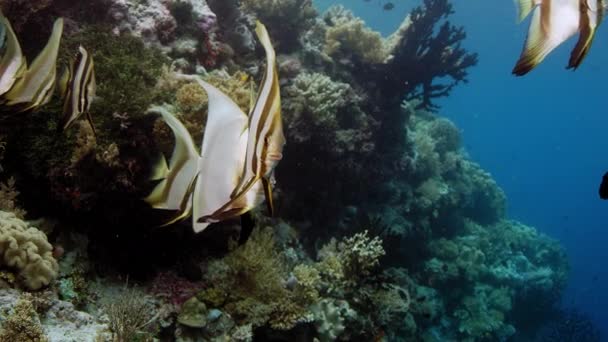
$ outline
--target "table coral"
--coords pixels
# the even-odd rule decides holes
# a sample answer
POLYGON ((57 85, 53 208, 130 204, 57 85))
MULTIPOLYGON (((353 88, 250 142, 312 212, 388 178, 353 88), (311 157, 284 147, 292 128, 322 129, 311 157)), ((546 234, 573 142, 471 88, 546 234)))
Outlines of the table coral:
POLYGON ((56 277, 58 270, 58 265, 52 254, 52 245, 48 243, 46 235, 35 227, 31 227, 25 222, 19 219, 12 213, 0 211, 0 251, 2 254, 2 264, 8 267, 17 269, 19 275, 22 279, 25 286, 33 291, 47 285, 56 277))

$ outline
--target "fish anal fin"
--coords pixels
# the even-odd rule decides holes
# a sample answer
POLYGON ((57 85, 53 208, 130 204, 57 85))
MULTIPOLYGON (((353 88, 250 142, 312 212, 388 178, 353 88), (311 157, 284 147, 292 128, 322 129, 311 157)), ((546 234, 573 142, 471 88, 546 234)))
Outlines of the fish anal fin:
POLYGON ((518 76, 523 76, 536 67, 554 47, 549 41, 546 32, 542 27, 541 18, 541 11, 539 7, 534 11, 533 18, 528 33, 524 49, 512 72, 514 74, 518 76))

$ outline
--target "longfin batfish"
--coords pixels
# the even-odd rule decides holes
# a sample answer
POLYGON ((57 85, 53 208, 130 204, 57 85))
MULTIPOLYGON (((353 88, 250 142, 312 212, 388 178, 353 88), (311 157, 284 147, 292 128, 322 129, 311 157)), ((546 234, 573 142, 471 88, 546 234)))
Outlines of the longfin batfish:
POLYGON ((0 95, 4 94, 10 90, 15 82, 23 73, 27 69, 27 64, 16 36, 10 23, 6 17, 0 13, 0 23, 4 29, 5 35, 3 47, 4 52, 0 61, 0 95))
POLYGON ((61 126, 64 131, 76 120, 82 115, 85 114, 94 133, 95 131, 93 123, 90 116, 90 106, 95 96, 96 88, 93 59, 86 49, 79 45, 78 53, 75 58, 64 71, 60 78, 59 83, 60 92, 64 98, 63 116, 61 122, 61 126))
POLYGON ((178 210, 178 220, 189 216, 192 209, 194 232, 201 232, 211 223, 237 217, 247 212, 259 204, 266 198, 272 206, 271 181, 272 171, 282 156, 284 141, 280 111, 280 97, 275 54, 264 26, 258 22, 256 32, 266 51, 267 63, 266 70, 260 91, 248 117, 229 97, 197 76, 181 75, 179 78, 197 82, 208 94, 208 113, 200 156, 194 152, 194 143, 183 125, 174 117, 157 109, 151 110, 161 114, 176 136, 176 146, 173 153, 179 156, 180 163, 171 162, 167 171, 161 160, 153 173, 155 175, 166 173, 167 177, 160 182, 146 200, 154 207, 166 209, 178 210), (181 165, 180 170, 173 165, 181 165))
POLYGON ((161 174, 165 177, 158 183, 149 196, 143 199, 155 208, 178 211, 178 216, 163 225, 166 225, 187 217, 190 215, 192 186, 198 171, 199 160, 200 158, 193 142, 185 126, 172 114, 164 107, 156 106, 148 110, 148 113, 159 114, 173 132, 175 140, 175 144, 171 158, 168 167, 165 158, 161 157, 153 173, 156 176, 161 174))
POLYGON ((604 5, 602 0, 581 0, 581 14, 579 28, 580 32, 578 41, 571 54, 568 66, 569 69, 576 69, 587 55, 593 41, 597 28, 603 19, 604 11, 604 5))
POLYGON ((202 218, 198 221, 213 220, 219 220, 239 215, 251 209, 260 203, 260 198, 266 197, 271 216, 274 212, 270 182, 274 168, 282 158, 282 153, 285 142, 283 131, 281 115, 280 90, 276 62, 276 55, 265 26, 258 21, 256 25, 256 33, 265 50, 267 62, 266 68, 256 102, 249 116, 248 130, 249 132, 247 144, 244 168, 238 185, 231 194, 231 200, 211 215, 202 218))
POLYGON ((55 88, 56 70, 56 62, 61 38, 63 30, 63 19, 60 18, 55 21, 51 35, 46 45, 19 79, 17 79, 9 91, 3 95, 5 106, 15 106, 15 111, 22 112, 37 108, 47 103, 50 99, 55 88))
POLYGON ((517 0, 520 21, 524 19, 532 12, 532 17, 523 51, 512 72, 519 76, 525 75, 543 61, 546 56, 558 46, 578 32, 580 32, 579 40, 571 55, 567 68, 577 68, 585 57, 591 45, 597 27, 602 20, 604 8, 603 0, 517 0))

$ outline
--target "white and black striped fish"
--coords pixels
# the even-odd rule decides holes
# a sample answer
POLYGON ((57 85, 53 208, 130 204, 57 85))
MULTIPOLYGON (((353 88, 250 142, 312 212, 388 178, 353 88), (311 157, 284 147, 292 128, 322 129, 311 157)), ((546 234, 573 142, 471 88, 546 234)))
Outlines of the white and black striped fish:
POLYGON ((79 46, 78 52, 74 60, 70 61, 69 65, 65 68, 63 73, 59 80, 60 95, 64 98, 64 102, 63 115, 60 126, 62 130, 68 129, 74 121, 84 114, 89 122, 94 132, 95 131, 90 114, 90 110, 91 104, 95 97, 96 87, 93 58, 83 46, 79 46))
POLYGON ((272 213, 272 176, 274 168, 282 157, 282 152, 285 141, 282 127, 279 86, 275 53, 264 25, 257 22, 256 33, 265 50, 267 63, 263 81, 256 100, 249 115, 245 114, 226 94, 196 76, 181 76, 181 78, 197 82, 208 94, 208 114, 200 156, 187 130, 170 112, 160 107, 152 108, 150 112, 160 114, 173 132, 176 142, 169 166, 162 157, 154 173, 154 179, 162 179, 145 200, 155 208, 173 210, 177 211, 177 215, 166 224, 192 216, 193 231, 200 232, 212 223, 237 217, 258 206, 265 198, 272 213))
MULTIPOLYGON (((61 38, 63 30, 63 19, 60 18, 55 21, 51 35, 46 45, 27 68, 24 67, 25 63, 21 61, 22 57, 13 33, 9 31, 9 36, 7 36, 7 44, 13 44, 13 48, 7 47, 12 51, 11 56, 5 65, 0 66, 0 68, 7 67, 1 76, 3 91, 5 86, 10 84, 10 89, 2 95, 3 106, 8 107, 15 112, 24 112, 37 109, 47 103, 51 98, 55 89, 56 79, 56 62, 61 38)), ((11 28, 3 17, 4 24, 7 28, 11 28)))
POLYGON ((526 74, 542 62, 545 57, 558 46, 579 32, 579 39, 571 54, 567 69, 576 69, 581 63, 589 51, 596 31, 603 18, 605 5, 603 0, 516 0, 519 10, 519 20, 523 21, 532 11, 533 14, 524 48, 522 53, 513 70, 513 74, 520 76, 526 74))

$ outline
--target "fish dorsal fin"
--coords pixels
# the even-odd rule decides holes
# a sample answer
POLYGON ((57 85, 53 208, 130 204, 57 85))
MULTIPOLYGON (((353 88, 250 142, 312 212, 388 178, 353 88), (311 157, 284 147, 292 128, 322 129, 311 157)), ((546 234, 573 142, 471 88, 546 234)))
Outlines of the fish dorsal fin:
POLYGON ((213 86, 198 77, 187 76, 187 79, 196 81, 206 92, 208 96, 208 115, 201 150, 201 156, 197 180, 194 188, 193 205, 194 232, 199 232, 206 228, 208 224, 215 221, 211 219, 206 222, 198 222, 200 218, 209 216, 226 203, 230 201, 230 195, 238 183, 243 166, 245 150, 245 146, 247 139, 247 117, 238 106, 229 97, 213 86))
POLYGON ((179 120, 164 107, 156 106, 149 109, 147 113, 159 114, 173 132, 175 139, 175 144, 165 179, 158 184, 149 196, 144 200, 156 208, 185 211, 184 204, 184 200, 189 194, 192 188, 192 184, 197 173, 197 169, 199 162, 199 157, 193 142, 187 130, 179 120))
POLYGON ((5 46, 4 53, 0 61, 0 95, 3 95, 11 89, 15 82, 22 74, 26 70, 27 65, 19 43, 11 25, 7 18, 0 13, 0 22, 4 28, 5 32, 5 46))
POLYGON ((27 104, 21 111, 28 110, 44 104, 43 98, 47 98, 47 94, 55 87, 56 67, 56 61, 61 38, 63 30, 63 19, 60 18, 55 21, 51 35, 46 45, 38 55, 24 74, 22 78, 18 79, 10 90, 4 95, 8 106, 27 103, 27 104))

